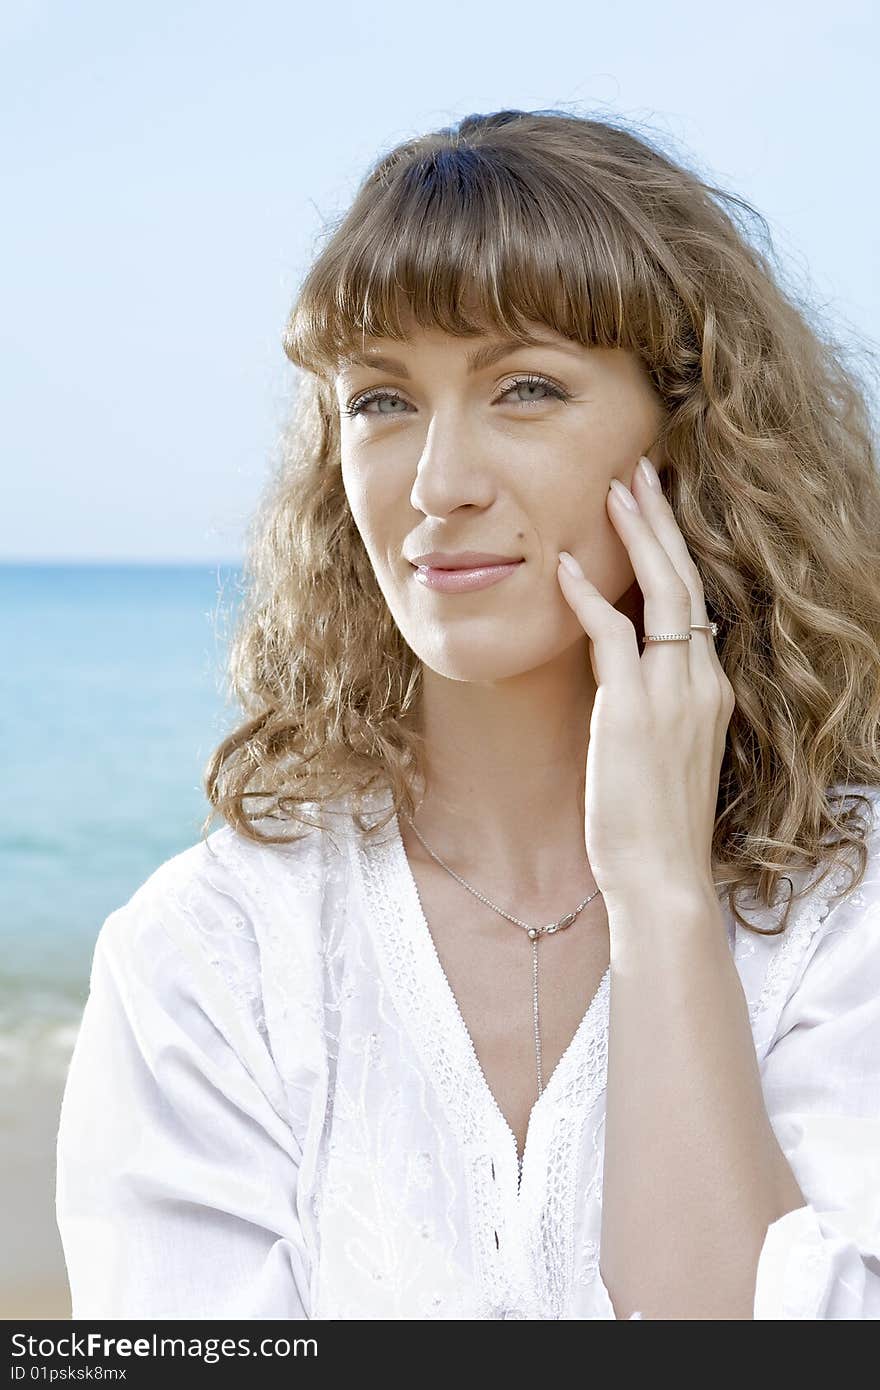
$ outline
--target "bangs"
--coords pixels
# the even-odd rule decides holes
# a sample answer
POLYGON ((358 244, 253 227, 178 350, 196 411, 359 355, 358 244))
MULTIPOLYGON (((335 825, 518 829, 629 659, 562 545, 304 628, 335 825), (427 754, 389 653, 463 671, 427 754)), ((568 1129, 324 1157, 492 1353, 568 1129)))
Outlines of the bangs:
POLYGON ((496 131, 491 145, 421 146, 418 154, 392 161, 372 174, 305 279, 283 336, 284 351, 296 366, 329 379, 349 352, 373 337, 406 340, 415 329, 437 329, 458 337, 496 335, 529 341, 530 326, 539 323, 587 347, 616 347, 645 353, 661 316, 657 307, 659 274, 642 241, 617 202, 586 186, 573 198, 571 174, 496 131))

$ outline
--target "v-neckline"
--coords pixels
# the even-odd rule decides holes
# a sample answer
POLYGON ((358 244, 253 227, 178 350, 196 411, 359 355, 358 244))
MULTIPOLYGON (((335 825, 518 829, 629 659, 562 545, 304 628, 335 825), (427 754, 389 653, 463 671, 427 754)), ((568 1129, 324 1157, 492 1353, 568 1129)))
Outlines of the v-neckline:
MULTIPOLYGON (((460 1054, 466 1059, 470 1082, 481 1098, 483 1105, 503 1128, 516 1160, 518 1197, 526 1170, 531 1137, 545 1111, 552 1107, 593 1036, 606 1017, 605 1005, 610 989, 611 965, 607 967, 573 1035, 530 1109, 521 1156, 516 1135, 490 1087, 454 991, 442 963, 430 929, 400 829, 396 813, 390 822, 391 838, 388 842, 395 874, 405 893, 404 911, 414 944, 419 950, 420 958, 434 988, 434 995, 443 1011, 446 1036, 458 1041, 460 1054)), ((592 1097, 583 1096, 584 1106, 592 1104, 592 1097)), ((415 1009, 415 1019, 420 1019, 419 1011, 415 1009)))

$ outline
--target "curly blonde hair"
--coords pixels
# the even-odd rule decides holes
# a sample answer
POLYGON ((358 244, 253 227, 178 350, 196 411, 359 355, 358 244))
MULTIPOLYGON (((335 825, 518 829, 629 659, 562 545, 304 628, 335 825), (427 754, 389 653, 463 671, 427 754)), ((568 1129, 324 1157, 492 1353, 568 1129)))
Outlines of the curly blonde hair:
POLYGON ((828 852, 857 851, 849 893, 861 882, 867 866, 865 795, 849 787, 880 784, 880 490, 867 392, 840 343, 782 282, 765 221, 744 201, 707 183, 648 138, 614 123, 559 110, 482 114, 401 144, 376 162, 307 273, 282 338, 287 357, 304 372, 281 438, 279 465, 253 521, 244 568, 244 600, 230 646, 227 679, 246 719, 212 752, 203 779, 211 809, 202 833, 218 814, 243 835, 264 844, 290 840, 272 820, 314 826, 336 797, 349 797, 357 829, 373 834, 399 812, 415 815, 414 783, 424 777, 420 715, 421 665, 395 625, 350 512, 342 482, 338 409, 331 381, 345 352, 367 334, 404 339, 406 321, 463 337, 493 332, 525 338, 528 321, 538 321, 581 344, 636 352, 664 405, 662 487, 703 579, 708 611, 718 624, 717 653, 736 695, 720 779, 712 852, 716 883, 747 930, 733 896, 746 885, 769 907, 786 870, 817 867, 828 852), (362 797, 389 785, 393 804, 386 819, 366 825, 362 797), (752 245, 739 214, 751 213, 764 231, 766 253, 752 245))

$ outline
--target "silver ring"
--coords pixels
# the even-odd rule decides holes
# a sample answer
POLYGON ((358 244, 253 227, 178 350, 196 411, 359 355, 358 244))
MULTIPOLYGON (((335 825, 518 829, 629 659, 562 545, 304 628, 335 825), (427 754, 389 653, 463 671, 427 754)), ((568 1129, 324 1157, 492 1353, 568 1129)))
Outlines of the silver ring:
MULTIPOLYGON (((676 633, 653 635, 646 634, 643 639, 643 642, 663 641, 677 641, 692 640, 690 631, 687 633, 676 633)), ((691 624, 691 630, 698 630, 709 631, 713 637, 717 636, 718 626, 714 621, 707 625, 691 624)))

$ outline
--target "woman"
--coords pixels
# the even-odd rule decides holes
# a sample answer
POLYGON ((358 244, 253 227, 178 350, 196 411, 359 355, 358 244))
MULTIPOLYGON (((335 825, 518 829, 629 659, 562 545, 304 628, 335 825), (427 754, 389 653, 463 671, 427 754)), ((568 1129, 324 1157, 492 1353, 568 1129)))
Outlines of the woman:
POLYGON ((880 775, 880 494, 865 397, 837 347, 805 320, 714 189, 630 131, 565 114, 507 111, 405 143, 378 162, 307 275, 285 335, 286 353, 304 374, 280 470, 257 521, 230 675, 247 720, 216 749, 205 775, 209 801, 228 823, 164 864, 102 927, 59 1125, 57 1211, 77 1318, 874 1318, 880 1316, 880 775))

